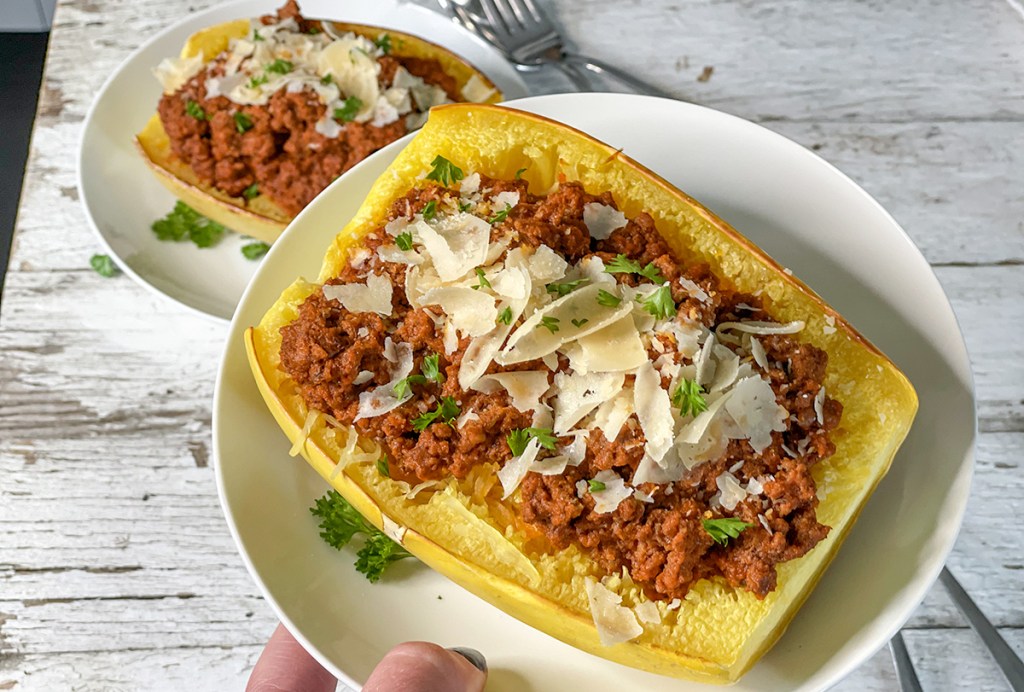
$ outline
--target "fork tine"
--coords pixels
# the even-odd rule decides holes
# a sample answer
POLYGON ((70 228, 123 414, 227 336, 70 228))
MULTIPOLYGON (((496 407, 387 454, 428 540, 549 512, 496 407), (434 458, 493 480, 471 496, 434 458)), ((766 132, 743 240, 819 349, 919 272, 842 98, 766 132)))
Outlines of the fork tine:
POLYGON ((483 6, 493 8, 507 28, 510 33, 514 33, 522 27, 520 25, 506 0, 482 0, 483 6))
POLYGON ((543 23, 547 19, 543 12, 538 8, 532 0, 522 0, 524 6, 529 14, 536 23, 543 23))
POLYGON ((480 4, 484 12, 486 19, 496 33, 502 33, 506 35, 510 33, 510 29, 498 13, 497 9, 494 4, 493 0, 480 0, 480 4))
POLYGON ((532 23, 533 25, 533 18, 528 15, 525 7, 521 0, 499 0, 500 3, 507 5, 509 9, 514 15, 520 25, 524 28, 529 28, 532 23))

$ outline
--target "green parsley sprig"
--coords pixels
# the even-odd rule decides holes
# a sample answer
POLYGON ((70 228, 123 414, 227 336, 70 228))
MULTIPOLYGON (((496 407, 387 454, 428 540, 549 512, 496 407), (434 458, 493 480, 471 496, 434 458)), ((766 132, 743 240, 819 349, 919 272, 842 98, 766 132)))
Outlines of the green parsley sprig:
POLYGON ((512 430, 506 437, 506 441, 513 456, 519 456, 523 454, 527 445, 531 439, 537 439, 539 445, 544 448, 550 450, 554 450, 557 440, 551 429, 528 427, 530 428, 516 429, 512 430))
POLYGON ((707 403, 701 386, 694 380, 682 380, 671 396, 672 404, 679 409, 681 416, 691 415, 696 416, 707 409, 707 403))
POLYGON ((589 283, 589 279, 585 278, 580 279, 551 283, 546 285, 547 292, 560 297, 567 295, 578 288, 589 283))
POLYGON ((190 99, 186 103, 185 109, 187 114, 193 118, 200 121, 208 119, 204 110, 198 102, 190 99))
POLYGON ((319 519, 320 536, 331 546, 340 550, 359 534, 366 536, 364 545, 357 553, 356 570, 365 575, 371 583, 378 582, 384 571, 393 563, 412 556, 410 552, 367 521, 359 512, 338 493, 332 490, 317 500, 314 506, 310 508, 311 514, 319 519))
POLYGON ((673 317, 676 313, 676 305, 672 297, 671 288, 667 283, 658 288, 645 298, 641 300, 641 304, 646 312, 659 319, 667 319, 673 317))
POLYGON ((655 283, 665 283, 666 279, 661 274, 657 267, 652 262, 642 267, 638 262, 629 258, 623 254, 618 254, 615 258, 607 263, 605 267, 605 273, 630 273, 637 274, 655 283))
POLYGON ((392 40, 390 34, 385 33, 378 36, 373 43, 386 55, 390 53, 392 49, 392 40))
POLYGON ((233 114, 233 119, 238 133, 243 134, 253 128, 253 123, 250 117, 245 113, 240 111, 233 114))
POLYGON ((439 354, 435 353, 425 357, 422 362, 419 375, 411 375, 399 381, 393 388, 396 397, 403 399, 411 390, 411 385, 416 384, 425 384, 429 382, 443 383, 445 380, 445 375, 440 371, 439 360, 439 354))
POLYGON ((472 286, 473 289, 476 290, 483 288, 491 288, 491 284, 487 278, 483 269, 478 267, 474 270, 478 280, 477 284, 472 286))
POLYGON ((439 420, 444 423, 451 425, 460 414, 461 410, 458 404, 453 397, 441 397, 440 403, 434 410, 422 414, 412 420, 412 427, 417 432, 421 432, 434 422, 439 420))
POLYGON ((593 479, 589 479, 587 482, 590 493, 602 491, 606 489, 606 485, 604 482, 593 479))
POLYGON ((464 174, 461 168, 457 166, 443 156, 437 155, 431 162, 432 169, 426 176, 427 179, 436 181, 446 186, 450 186, 454 182, 458 182, 464 178, 464 174))
POLYGON ((93 270, 100 275, 106 278, 111 278, 119 273, 119 269, 109 255, 103 254, 95 254, 90 259, 90 265, 93 270))
POLYGON ((622 298, 619 297, 608 291, 603 289, 599 289, 597 297, 597 300, 600 305, 608 307, 616 307, 621 304, 622 298))
POLYGON ((510 325, 512 321, 513 315, 512 310, 510 306, 507 306, 498 314, 497 321, 506 325, 510 325))
POLYGON ((265 66, 264 71, 281 75, 287 74, 293 71, 294 67, 293 63, 285 59, 277 58, 271 63, 265 66))
POLYGON ((395 243, 402 251, 408 251, 412 249, 413 245, 413 237, 411 232, 403 232, 395 237, 395 243))
POLYGON ((506 203, 504 209, 498 212, 488 220, 491 225, 494 225, 504 221, 507 219, 508 215, 512 208, 511 204, 506 203))
POLYGON ((559 331, 559 319, 551 316, 543 316, 537 326, 545 328, 549 330, 553 334, 559 331))
POLYGON ((717 543, 722 546, 726 546, 730 538, 734 539, 739 537, 741 532, 754 525, 737 518, 731 517, 714 519, 703 519, 702 524, 703 528, 712 538, 717 543))
POLYGON ((254 260, 258 259, 266 255, 270 248, 270 245, 264 242, 257 241, 245 244, 241 248, 241 252, 246 259, 254 260))
POLYGON ((159 240, 179 242, 189 240, 195 243, 200 248, 212 247, 219 242, 226 232, 225 227, 201 215, 183 202, 178 201, 171 212, 161 219, 153 223, 151 228, 159 240))
POLYGON ((355 96, 351 96, 346 98, 341 108, 335 108, 333 114, 334 119, 345 122, 349 122, 353 121, 363 106, 362 100, 355 96))

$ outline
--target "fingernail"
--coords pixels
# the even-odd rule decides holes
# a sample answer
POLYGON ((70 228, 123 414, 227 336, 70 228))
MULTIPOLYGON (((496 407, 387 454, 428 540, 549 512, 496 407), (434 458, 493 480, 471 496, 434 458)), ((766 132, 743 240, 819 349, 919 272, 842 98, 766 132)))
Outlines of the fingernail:
POLYGON ((475 649, 467 647, 450 647, 448 650, 461 655, 475 667, 482 672, 486 673, 488 669, 486 659, 482 653, 475 649))

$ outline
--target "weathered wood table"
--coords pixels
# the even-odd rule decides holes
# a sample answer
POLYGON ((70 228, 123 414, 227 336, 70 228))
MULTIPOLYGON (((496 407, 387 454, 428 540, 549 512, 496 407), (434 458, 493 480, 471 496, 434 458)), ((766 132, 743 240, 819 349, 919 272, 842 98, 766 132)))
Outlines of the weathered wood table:
MULTIPOLYGON (((236 553, 218 505, 209 455, 212 387, 226 327, 186 314, 124 278, 104 279, 87 266, 98 246, 76 197, 75 160, 83 117, 100 84, 141 41, 209 0, 66 0, 57 10, 0 322, 0 690, 240 689, 275 622, 236 553)), ((1024 533, 1018 528, 1024 505, 1024 52, 1024 11, 1016 0, 836 1, 567 0, 556 11, 576 46, 652 80, 680 97, 757 121, 813 149, 856 179, 900 220, 934 266, 966 333, 977 385, 981 431, 972 497, 950 567, 1018 652, 1024 650, 1024 533)), ((983 647, 939 587, 934 587, 907 627, 905 638, 926 689, 1002 689, 1002 680, 983 647)), ((892 690, 897 685, 887 651, 881 651, 840 686, 847 690, 892 690)), ((560 81, 532 81, 537 92, 560 90, 560 81)))

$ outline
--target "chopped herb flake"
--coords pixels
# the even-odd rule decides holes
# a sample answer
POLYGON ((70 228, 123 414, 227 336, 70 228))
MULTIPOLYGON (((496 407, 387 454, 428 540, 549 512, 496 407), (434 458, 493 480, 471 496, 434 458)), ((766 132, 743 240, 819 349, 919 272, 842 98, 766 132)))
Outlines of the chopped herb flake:
POLYGON ((267 254, 270 248, 269 244, 258 241, 243 245, 241 248, 241 252, 247 259, 254 260, 258 259, 267 254))
POLYGON ((244 189, 242 195, 246 200, 251 200, 259 195, 259 189, 257 183, 253 183, 253 184, 244 189))
POLYGON ((253 123, 250 117, 246 114, 242 112, 236 112, 233 116, 237 131, 240 133, 245 133, 253 127, 253 123))
POLYGON ((739 537, 740 532, 754 525, 737 518, 729 517, 724 518, 712 519, 705 519, 701 521, 704 529, 718 545, 726 546, 730 538, 734 539, 739 537))
POLYGON ((567 295, 582 285, 589 283, 589 279, 585 278, 575 280, 551 283, 547 285, 546 288, 548 292, 561 297, 567 295))
POLYGON ((205 120, 207 116, 204 110, 197 101, 189 99, 186 103, 185 110, 188 115, 197 120, 205 120))
POLYGON ((282 75, 290 73, 294 67, 292 62, 279 58, 278 58, 264 68, 266 72, 282 75))
POLYGON ((664 284, 658 288, 652 293, 641 301, 642 305, 647 312, 659 319, 667 319, 673 317, 676 313, 676 306, 672 297, 670 285, 664 284))
POLYGON ((497 318, 498 322, 500 322, 506 325, 510 325, 512 321, 513 316, 511 307, 506 306, 500 313, 497 318))
POLYGON ((377 460, 376 465, 378 472, 381 476, 389 478, 391 477, 387 453, 384 456, 377 460))
POLYGON ((342 107, 334 109, 333 117, 344 122, 352 122, 364 104, 361 99, 355 96, 351 96, 346 98, 342 107))
POLYGON ((478 267, 474 270, 478 278, 478 283, 471 288, 475 289, 486 288, 490 288, 491 284, 487 278, 483 269, 478 267))
POLYGON ((679 408, 681 416, 691 415, 695 416, 707 409, 707 403, 700 385, 694 380, 687 380, 683 379, 672 394, 671 399, 672 403, 675 407, 679 408))
POLYGON ((402 251, 408 251, 412 249, 413 245, 413 238, 411 232, 404 232, 395 237, 395 243, 402 251))
POLYGON ((602 491, 606 489, 606 484, 603 482, 594 479, 590 479, 587 481, 589 490, 592 493, 602 491))
POLYGON ((580 328, 585 324, 589 322, 589 319, 585 318, 578 319, 572 318, 571 322, 575 327, 580 328))
POLYGON ((606 273, 633 273, 644 277, 655 283, 663 283, 666 281, 657 268, 652 262, 643 267, 637 261, 630 259, 625 254, 618 254, 614 259, 607 263, 605 270, 606 273))
POLYGON ((543 327, 547 329, 552 333, 559 331, 559 319, 551 316, 543 316, 538 326, 539 327, 543 327))
POLYGON ((422 212, 422 215, 425 220, 429 221, 436 217, 437 209, 437 204, 435 200, 430 200, 425 206, 422 212))
POLYGON ((530 439, 537 439, 540 446, 549 450, 554 450, 556 445, 557 439, 553 434, 552 429, 531 427, 522 429, 515 429, 506 436, 506 441, 514 457, 522 455, 530 439))
POLYGON ((333 76, 330 72, 321 77, 320 82, 323 85, 329 85, 333 83, 333 76))
POLYGON ((514 180, 520 180, 522 176, 522 175, 527 169, 525 166, 524 168, 518 169, 515 174, 514 178, 516 179, 514 180))
POLYGON ((432 170, 427 174, 426 178, 441 183, 442 185, 449 186, 454 182, 460 181, 464 178, 464 174, 462 170, 447 159, 442 156, 438 155, 431 161, 432 170))
POLYGON ((227 231, 223 226, 201 215, 183 202, 178 201, 172 211, 163 218, 152 224, 152 229, 159 240, 180 242, 190 240, 200 248, 209 247, 217 244, 227 231))
POLYGON ((433 423, 439 419, 443 422, 451 425, 456 418, 460 415, 461 409, 453 397, 441 397, 441 401, 435 409, 420 415, 412 420, 412 427, 417 432, 421 432, 433 423))
POLYGON ((116 275, 119 271, 118 267, 108 255, 104 254, 95 254, 90 259, 90 265, 95 272, 106 278, 110 278, 116 275))
POLYGON ((248 88, 254 89, 268 82, 268 77, 264 74, 265 75, 254 76, 249 80, 248 84, 248 88))
POLYGON ((489 223, 493 225, 504 221, 507 217, 512 208, 511 204, 506 204, 504 209, 498 212, 492 217, 489 219, 489 223))
POLYGON ((603 289, 599 289, 597 299, 598 303, 607 307, 616 307, 621 303, 622 299, 612 293, 603 289))
POLYGON ((392 48, 392 42, 390 34, 385 33, 378 36, 374 43, 385 55, 389 54, 392 48))

